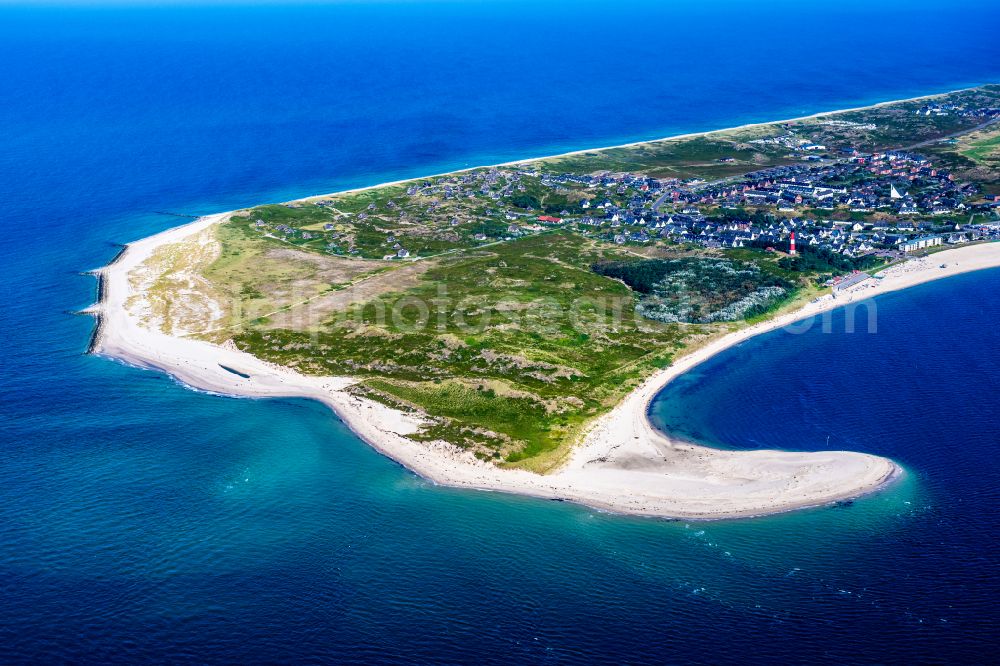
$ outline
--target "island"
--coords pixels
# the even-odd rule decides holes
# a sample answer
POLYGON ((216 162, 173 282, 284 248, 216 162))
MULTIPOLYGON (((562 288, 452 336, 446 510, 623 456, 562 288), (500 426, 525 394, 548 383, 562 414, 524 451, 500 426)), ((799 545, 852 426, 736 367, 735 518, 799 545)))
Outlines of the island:
POLYGON ((212 215, 130 244, 102 270, 92 352, 166 373, 191 387, 227 395, 312 398, 327 404, 362 440, 419 475, 439 484, 571 501, 614 512, 695 520, 755 516, 839 502, 878 490, 903 472, 892 460, 864 453, 721 450, 671 438, 648 422, 649 403, 671 379, 745 339, 886 292, 1000 263, 1000 143, 1000 85, 988 86, 800 118, 482 167, 212 215))

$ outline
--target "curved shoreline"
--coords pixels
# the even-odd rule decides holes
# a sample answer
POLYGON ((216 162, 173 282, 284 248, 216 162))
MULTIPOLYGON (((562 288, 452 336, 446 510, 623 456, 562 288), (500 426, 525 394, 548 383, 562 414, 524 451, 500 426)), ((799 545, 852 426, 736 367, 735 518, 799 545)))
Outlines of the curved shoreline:
POLYGON ((124 308, 132 293, 128 274, 159 246, 179 241, 223 220, 228 215, 220 213, 128 245, 115 262, 98 271, 103 285, 103 301, 87 311, 100 318, 92 351, 141 368, 161 370, 190 387, 223 395, 255 397, 306 397, 324 402, 361 440, 423 478, 444 486, 499 491, 575 502, 610 512, 694 520, 705 520, 757 516, 834 503, 874 492, 904 473, 900 467, 886 458, 853 452, 725 451, 673 439, 654 428, 647 415, 652 400, 671 380, 719 353, 748 339, 879 294, 970 271, 1000 266, 1000 243, 974 245, 940 252, 927 259, 910 261, 887 269, 883 278, 859 284, 840 298, 822 297, 793 312, 726 334, 685 356, 649 378, 608 413, 598 418, 558 471, 545 475, 494 467, 443 443, 418 443, 406 437, 420 428, 420 418, 346 392, 356 380, 345 377, 310 377, 261 360, 231 347, 168 335, 142 327, 124 308))
MULTIPOLYGON (((306 376, 227 346, 170 335, 144 327, 126 308, 126 300, 146 298, 131 285, 128 275, 160 246, 181 241, 227 219, 231 212, 208 216, 127 245, 109 265, 97 271, 99 303, 85 311, 98 319, 88 352, 110 357, 138 367, 163 371, 189 387, 222 395, 254 397, 306 397, 324 402, 361 440, 428 481, 447 486, 491 490, 575 502, 611 512, 696 520, 758 516, 829 504, 877 491, 902 474, 903 469, 887 458, 855 452, 725 451, 675 439, 655 429, 647 416, 653 399, 678 376, 719 353, 750 338, 873 296, 965 272, 1000 266, 1000 243, 967 246, 938 253, 931 259, 909 261, 883 271, 880 280, 868 280, 835 296, 823 296, 795 311, 722 335, 652 375, 608 412, 595 420, 558 469, 546 475, 488 465, 444 442, 418 442, 407 437, 421 428, 422 418, 349 393, 355 378, 306 376)), ((668 140, 853 111, 846 109, 781 121, 772 121, 660 139, 668 140)), ((511 161, 498 166, 520 164, 599 150, 594 148, 548 157, 511 161)), ((358 191, 419 180, 410 179, 350 190, 358 191)), ((911 98, 907 101, 937 98, 937 94, 911 98)))

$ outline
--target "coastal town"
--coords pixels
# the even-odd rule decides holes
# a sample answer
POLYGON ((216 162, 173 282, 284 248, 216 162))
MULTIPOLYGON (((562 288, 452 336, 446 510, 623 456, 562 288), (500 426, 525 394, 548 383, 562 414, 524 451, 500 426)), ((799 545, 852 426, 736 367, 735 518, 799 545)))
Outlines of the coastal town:
MULTIPOLYGON (((732 145, 735 153, 744 148, 759 150, 781 164, 718 179, 666 177, 604 168, 585 173, 560 170, 560 162, 536 161, 437 176, 354 196, 339 196, 294 203, 255 209, 254 225, 260 234, 333 255, 389 260, 417 259, 523 237, 560 228, 600 242, 635 248, 674 246, 709 249, 751 248, 789 253, 794 239, 797 254, 818 254, 828 258, 834 273, 945 247, 1000 238, 1000 185, 978 182, 956 168, 947 151, 959 142, 953 135, 929 140, 920 148, 865 151, 857 143, 821 144, 810 138, 817 133, 782 124, 770 126, 765 136, 732 145)), ((975 123, 976 130, 996 133, 1000 107, 924 103, 911 112, 920 120, 975 123)), ((825 132, 877 132, 876 124, 833 119, 816 126, 825 132)), ((713 165, 732 166, 737 158, 723 153, 711 159, 713 165)))
POLYGON ((1000 659, 1000 0, 603 0, 0 0, 2 259, 9 293, 2 324, 3 387, 0 391, 0 666, 183 664, 209 666, 981 666, 1000 659))
POLYGON ((464 170, 234 211, 171 246, 158 247, 129 274, 130 285, 144 297, 128 301, 129 316, 164 335, 202 342, 237 354, 222 370, 242 380, 253 376, 240 353, 305 376, 350 378, 349 398, 420 416, 407 440, 447 444, 483 463, 538 472, 552 471, 590 428, 652 377, 718 340, 735 340, 811 311, 820 312, 886 289, 989 264, 1000 236, 1000 86, 987 86, 942 96, 464 170), (957 266, 955 252, 971 258, 957 266))
POLYGON ((941 96, 478 168, 221 213, 131 245, 103 272, 95 351, 169 371, 192 387, 255 396, 302 395, 322 400, 376 448, 435 482, 580 501, 630 513, 708 517, 750 515, 848 498, 882 487, 901 472, 890 459, 865 454, 776 452, 757 457, 666 441, 647 420, 649 401, 671 380, 714 355, 752 337, 916 284, 1000 265, 1000 149, 1000 86, 986 86, 941 96), (778 477, 787 489, 776 503, 772 485, 778 477))

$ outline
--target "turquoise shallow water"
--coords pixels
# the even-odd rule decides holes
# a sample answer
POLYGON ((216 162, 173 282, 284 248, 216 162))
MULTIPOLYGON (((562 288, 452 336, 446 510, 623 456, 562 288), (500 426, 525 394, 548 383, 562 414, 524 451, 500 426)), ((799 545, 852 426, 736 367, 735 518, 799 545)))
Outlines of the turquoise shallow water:
POLYGON ((94 300, 94 282, 77 272, 108 262, 119 244, 178 223, 153 211, 206 212, 525 155, 762 120, 941 90, 1000 78, 996 6, 973 2, 947 13, 922 4, 758 6, 736 3, 686 4, 563 5, 414 3, 280 9, 0 9, 0 188, 4 236, 0 251, 9 295, 0 325, 0 657, 4 662, 287 661, 579 662, 978 661, 995 649, 997 442, 997 271, 967 276, 879 299, 879 334, 771 334, 722 355, 671 386, 653 413, 668 428, 708 443, 740 447, 847 448, 891 455, 909 470, 898 486, 852 504, 749 521, 689 524, 613 516, 569 504, 433 487, 367 448, 324 408, 311 402, 236 400, 192 392, 164 377, 84 354, 93 321, 69 314, 94 300))

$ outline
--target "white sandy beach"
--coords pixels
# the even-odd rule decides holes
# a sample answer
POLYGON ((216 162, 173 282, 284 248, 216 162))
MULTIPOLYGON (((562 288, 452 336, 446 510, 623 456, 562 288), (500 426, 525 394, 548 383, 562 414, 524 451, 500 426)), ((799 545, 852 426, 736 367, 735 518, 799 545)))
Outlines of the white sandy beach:
POLYGON ((749 338, 852 302, 944 277, 1000 265, 1000 243, 973 245, 941 252, 927 259, 913 260, 886 270, 880 280, 867 280, 835 298, 826 295, 795 312, 726 335, 684 357, 652 377, 597 422, 561 468, 547 475, 495 468, 445 443, 418 443, 406 437, 421 426, 417 417, 344 392, 355 381, 346 377, 310 377, 266 362, 234 348, 166 334, 142 325, 134 314, 144 297, 128 278, 158 248, 200 234, 227 216, 220 213, 130 244, 113 264, 101 270, 104 300, 91 310, 101 319, 93 351, 137 366, 165 371, 189 386, 226 395, 261 397, 310 397, 326 403, 367 443, 421 476, 439 484, 569 500, 615 512, 692 519, 711 519, 765 514, 824 504, 873 492, 901 472, 890 459, 850 452, 723 451, 671 440, 653 428, 646 415, 651 400, 670 380, 714 355, 749 338))

